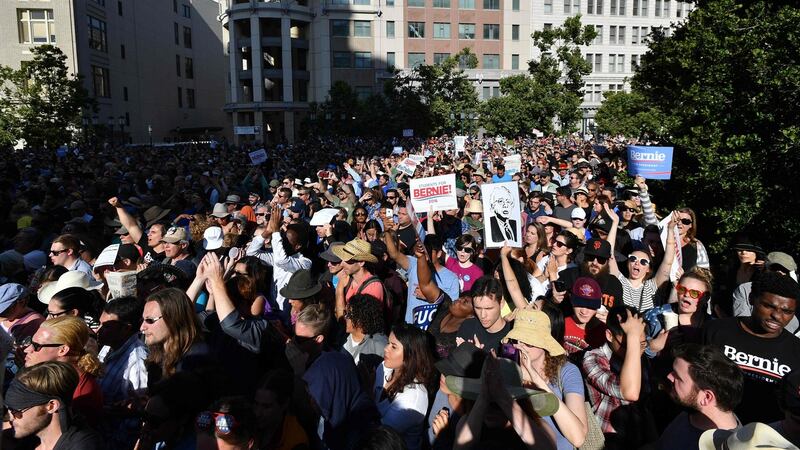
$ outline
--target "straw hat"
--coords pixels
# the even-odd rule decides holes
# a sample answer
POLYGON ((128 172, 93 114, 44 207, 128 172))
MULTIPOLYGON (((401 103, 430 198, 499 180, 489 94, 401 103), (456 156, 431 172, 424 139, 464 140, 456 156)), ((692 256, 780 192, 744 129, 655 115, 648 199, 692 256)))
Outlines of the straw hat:
POLYGON ((369 262, 374 263, 378 262, 377 258, 371 253, 371 246, 369 242, 361 239, 355 239, 340 247, 332 247, 332 252, 343 261, 347 261, 352 260, 369 262))
POLYGON ((467 214, 474 213, 481 213, 482 215, 483 211, 482 202, 479 200, 470 200, 464 212, 467 214))
POLYGON ((550 320, 545 312, 534 310, 520 310, 515 317, 514 324, 512 330, 503 338, 502 342, 506 344, 509 340, 514 339, 523 343, 541 348, 545 350, 552 356, 557 356, 565 354, 565 349, 551 336, 551 325, 550 320))

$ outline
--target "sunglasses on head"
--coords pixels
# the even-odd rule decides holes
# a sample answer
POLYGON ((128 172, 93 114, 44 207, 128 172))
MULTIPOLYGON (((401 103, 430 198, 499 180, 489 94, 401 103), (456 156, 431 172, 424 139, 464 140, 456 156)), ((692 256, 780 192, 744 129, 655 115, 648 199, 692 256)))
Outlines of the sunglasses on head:
POLYGON ((634 263, 638 261, 640 265, 644 266, 648 266, 651 262, 649 260, 644 258, 638 259, 637 258, 637 257, 633 255, 629 255, 627 260, 631 263, 634 263))
POLYGON ((197 415, 196 424, 198 429, 202 431, 211 431, 212 429, 217 433, 221 435, 228 435, 239 425, 233 415, 219 412, 205 411, 197 415))
POLYGON ((692 224, 693 223, 692 219, 686 218, 681 218, 680 221, 683 225, 687 225, 687 226, 692 224))
POLYGON ((457 246, 456 249, 457 251, 461 251, 469 254, 473 253, 475 250, 474 248, 470 247, 461 246, 457 246))
POLYGON ((584 259, 585 259, 586 262, 598 261, 597 262, 602 265, 607 263, 608 259, 608 258, 595 255, 586 255, 584 259))
POLYGON ((698 299, 704 295, 705 291, 698 290, 694 289, 689 289, 679 284, 676 287, 676 291, 679 296, 682 296, 688 293, 689 297, 693 299, 698 299))

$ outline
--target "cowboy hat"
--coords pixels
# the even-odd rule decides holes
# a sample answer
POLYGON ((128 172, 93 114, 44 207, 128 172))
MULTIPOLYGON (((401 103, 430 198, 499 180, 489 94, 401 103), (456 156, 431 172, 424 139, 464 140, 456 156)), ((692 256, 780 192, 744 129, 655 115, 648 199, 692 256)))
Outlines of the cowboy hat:
POLYGON ((361 239, 355 239, 340 247, 333 247, 332 252, 343 261, 348 261, 352 260, 369 262, 374 263, 378 262, 377 258, 371 253, 371 246, 369 242, 361 239))

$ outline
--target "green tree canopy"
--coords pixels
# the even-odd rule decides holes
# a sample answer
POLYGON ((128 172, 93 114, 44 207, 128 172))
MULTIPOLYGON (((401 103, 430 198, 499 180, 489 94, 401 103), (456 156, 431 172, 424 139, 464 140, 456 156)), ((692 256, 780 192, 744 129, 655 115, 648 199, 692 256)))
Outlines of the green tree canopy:
POLYGON ((609 134, 614 136, 621 135, 631 138, 645 139, 650 138, 662 138, 663 134, 669 127, 665 123, 666 117, 660 110, 650 105, 644 96, 640 92, 606 91, 604 95, 604 99, 595 116, 595 121, 601 133, 609 134))

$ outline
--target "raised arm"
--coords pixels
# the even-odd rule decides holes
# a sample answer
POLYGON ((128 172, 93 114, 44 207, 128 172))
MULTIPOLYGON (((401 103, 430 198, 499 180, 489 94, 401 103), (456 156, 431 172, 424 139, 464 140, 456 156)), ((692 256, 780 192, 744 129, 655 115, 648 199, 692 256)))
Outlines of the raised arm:
POLYGON ((621 325, 625 335, 626 346, 623 364, 620 375, 620 388, 623 399, 633 402, 639 399, 641 388, 641 341, 643 340, 644 328, 644 323, 639 316, 626 310, 627 318, 621 325))
POLYGON ((537 222, 543 225, 548 224, 554 224, 559 226, 563 228, 569 228, 573 226, 571 222, 566 220, 557 218, 552 216, 543 216, 536 217, 537 222))
POLYGON ((223 276, 223 268, 215 254, 211 253, 207 253, 202 259, 198 268, 208 279, 212 291, 214 296, 215 304, 215 310, 219 320, 221 321, 236 310, 234 305, 227 292, 223 276))
POLYGON ((409 262, 408 257, 399 250, 390 233, 396 233, 397 225, 390 219, 384 217, 384 241, 387 247, 387 252, 392 259, 404 270, 408 270, 409 266, 409 262))
POLYGON ((614 256, 615 252, 615 244, 619 221, 619 216, 608 206, 610 205, 604 203, 603 207, 607 215, 612 221, 612 226, 607 237, 607 240, 611 248, 611 256, 609 259, 609 274, 616 276, 620 274, 618 265, 614 256))
POLYGON ((506 244, 500 249, 500 258, 502 266, 502 271, 505 283, 509 294, 516 308, 522 309, 528 306, 528 300, 524 297, 520 288, 519 283, 509 261, 512 248, 506 244))
POLYGON ((134 217, 129 214, 123 207, 121 202, 117 197, 113 197, 108 200, 109 204, 114 207, 121 223, 128 231, 131 238, 134 242, 138 243, 141 239, 143 235, 143 231, 134 217))
POLYGON ((676 237, 674 232, 676 224, 679 219, 679 214, 675 211, 673 211, 668 224, 666 243, 664 251, 664 257, 660 265, 656 274, 655 279, 657 286, 660 286, 669 279, 671 268, 675 258, 676 250, 676 237))
POLYGON ((635 179, 635 183, 639 188, 639 197, 641 202, 645 224, 651 225, 649 224, 657 225, 658 223, 654 208, 649 196, 648 187, 646 184, 646 180, 642 177, 637 175, 635 179))
POLYGON ((441 297, 441 291, 437 284, 434 282, 432 272, 428 263, 427 255, 425 251, 424 246, 419 240, 414 247, 414 252, 417 259, 417 269, 418 285, 425 299, 430 303, 434 303, 441 297))

